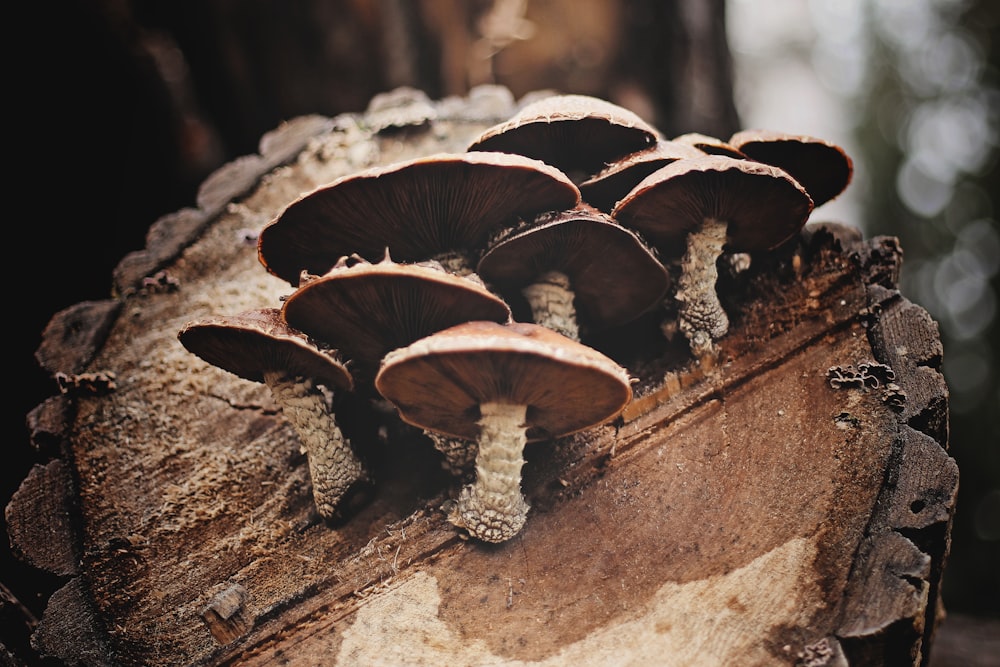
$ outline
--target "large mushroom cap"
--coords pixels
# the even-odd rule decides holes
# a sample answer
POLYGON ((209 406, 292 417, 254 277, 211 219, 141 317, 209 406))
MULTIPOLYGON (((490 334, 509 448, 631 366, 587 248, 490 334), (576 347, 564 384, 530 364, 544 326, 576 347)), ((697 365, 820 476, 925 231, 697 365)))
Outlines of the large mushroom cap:
POLYGON ((817 207, 835 198, 847 188, 853 176, 853 161, 841 147, 831 142, 807 135, 786 133, 760 129, 749 129, 735 133, 728 141, 751 159, 778 167, 787 172, 801 184, 809 194, 817 207))
POLYGON ((771 249, 787 240, 804 226, 813 207, 812 200, 800 184, 780 168, 754 161, 711 155, 703 157, 676 161, 658 170, 639 183, 613 210, 612 216, 625 226, 639 231, 653 245, 665 252, 682 251, 687 234, 699 228, 706 218, 727 222, 727 250, 731 252, 752 252, 771 249))
POLYGON ((278 309, 267 308, 226 316, 209 317, 187 323, 178 333, 178 339, 186 349, 209 363, 245 379, 263 383, 265 371, 283 370, 289 377, 299 376, 308 377, 333 389, 349 390, 353 388, 352 376, 335 352, 320 349, 304 334, 291 328, 282 320, 278 309))
POLYGON ((479 405, 490 402, 527 405, 526 418, 530 438, 559 437, 598 425, 616 417, 632 398, 628 373, 610 359, 597 351, 542 326, 525 323, 468 322, 442 331, 417 341, 386 356, 376 379, 377 390, 396 406, 403 420, 418 427, 472 440, 478 436, 479 405))
POLYGON ((339 264, 324 275, 304 283, 287 298, 282 308, 282 316, 289 325, 339 350, 363 371, 371 366, 373 371, 386 353, 442 329, 471 320, 508 321, 511 311, 507 304, 472 277, 461 277, 432 266, 417 264, 398 264, 387 259, 377 263, 339 264))
POLYGON ((499 151, 527 156, 544 161, 571 175, 581 174, 588 176, 601 170, 609 163, 629 153, 643 149, 655 143, 659 135, 657 130, 632 111, 608 101, 587 95, 565 94, 546 97, 525 106, 509 120, 488 129, 470 144, 468 151, 499 151))
POLYGON ((579 184, 583 200, 603 212, 610 213, 617 202, 646 177, 658 169, 677 160, 705 156, 704 152, 693 146, 673 141, 661 140, 648 148, 627 155, 611 163, 601 171, 579 184))
POLYGON ((545 211, 569 208, 579 203, 579 190, 567 176, 554 167, 528 157, 503 153, 486 152, 453 154, 443 153, 373 168, 335 180, 298 198, 262 229, 258 241, 258 258, 269 272, 296 286, 302 271, 322 275, 341 257, 357 254, 370 261, 379 262, 387 246, 398 261, 423 261, 446 252, 479 248, 496 228, 545 211))
POLYGON ((477 267, 478 274, 502 295, 515 292, 534 282, 547 271, 557 270, 569 278, 578 320, 591 331, 629 322, 661 302, 669 285, 669 276, 665 268, 637 235, 593 207, 582 206, 572 210, 545 214, 504 236, 484 253, 477 267))

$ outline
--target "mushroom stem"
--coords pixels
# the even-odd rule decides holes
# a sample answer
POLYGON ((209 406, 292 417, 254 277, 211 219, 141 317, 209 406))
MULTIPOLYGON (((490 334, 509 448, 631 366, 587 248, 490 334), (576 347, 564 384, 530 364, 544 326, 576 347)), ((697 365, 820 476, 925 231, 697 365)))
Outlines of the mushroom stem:
POLYGON ((714 352, 714 342, 728 332, 729 320, 717 296, 716 283, 718 278, 717 261, 722 254, 727 234, 727 221, 706 218, 700 228, 688 234, 686 252, 682 260, 680 276, 675 298, 679 303, 679 327, 688 339, 691 352, 701 360, 714 352))
POLYGON ((474 273, 473 262, 468 253, 460 250, 451 250, 434 255, 431 259, 439 263, 443 269, 450 273, 461 276, 467 276, 474 273))
POLYGON ((534 323, 541 325, 558 332, 576 341, 579 341, 579 331, 574 303, 575 294, 572 290, 569 277, 561 272, 553 270, 541 274, 536 281, 521 290, 530 306, 534 323))
POLYGON ((286 417, 298 434, 302 445, 306 452, 313 489, 314 502, 321 516, 325 518, 335 517, 340 503, 356 483, 368 480, 363 466, 337 424, 334 415, 328 408, 324 395, 311 380, 297 377, 289 377, 281 372, 269 372, 264 374, 265 381, 286 417))
POLYGON ((473 536, 484 541, 496 543, 505 541, 516 535, 525 523, 529 507, 521 492, 521 469, 523 465, 523 451, 527 440, 525 423, 527 406, 493 402, 480 404, 480 433, 476 458, 476 480, 462 490, 455 509, 448 519, 455 525, 464 528, 473 536))
POLYGON ((451 474, 460 477, 471 476, 477 452, 477 447, 475 443, 469 440, 440 434, 426 429, 425 434, 430 438, 434 446, 444 457, 442 467, 451 474))

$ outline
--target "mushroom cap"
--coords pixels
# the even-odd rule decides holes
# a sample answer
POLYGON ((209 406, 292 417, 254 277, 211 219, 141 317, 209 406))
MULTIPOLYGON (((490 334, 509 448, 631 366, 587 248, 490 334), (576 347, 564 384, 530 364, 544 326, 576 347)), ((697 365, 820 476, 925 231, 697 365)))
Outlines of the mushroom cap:
POLYGON ((559 437, 592 427, 615 418, 631 400, 632 392, 627 371, 600 352, 540 325, 521 323, 468 322, 436 333, 388 354, 383 361, 375 383, 379 392, 396 406, 401 419, 415 426, 457 437, 473 439, 479 435, 480 404, 490 402, 525 405, 529 440, 559 437))
POLYGON ((831 142, 807 135, 786 133, 761 129, 749 129, 735 133, 728 142, 740 150, 750 159, 776 166, 786 171, 804 187, 817 207, 835 198, 847 188, 853 178, 853 161, 841 147, 831 142))
POLYGON ((288 326, 280 316, 280 311, 274 307, 242 312, 234 315, 208 317, 186 323, 178 333, 178 339, 186 349, 209 363, 247 380, 263 383, 265 371, 283 370, 290 376, 308 377, 333 389, 353 390, 353 377, 335 351, 321 349, 303 333, 288 326))
POLYGON ((647 176, 658 169, 676 160, 704 156, 704 152, 693 146, 673 141, 661 140, 648 148, 629 154, 609 164, 602 170, 579 184, 582 197, 585 202, 606 213, 610 213, 618 201, 647 176))
POLYGON ((694 147, 706 154, 713 155, 719 155, 737 159, 746 159, 746 155, 729 142, 713 136, 695 132, 691 132, 676 136, 673 140, 674 142, 694 147))
POLYGON ((638 231, 664 254, 673 255, 683 251, 687 234, 699 228, 707 217, 728 222, 726 249, 730 252, 752 252, 772 249, 786 241, 804 226, 813 207, 812 200, 801 185, 780 168, 758 162, 713 155, 676 161, 656 171, 641 182, 616 205, 611 215, 624 226, 638 231))
POLYGON ((353 363, 374 371, 385 354, 439 330, 470 320, 508 321, 511 315, 508 305, 474 278, 459 276, 429 265, 395 263, 387 259, 376 264, 364 262, 350 266, 340 263, 324 275, 305 282, 286 299, 281 310, 282 317, 291 326, 339 350, 353 363))
POLYGON ((588 176, 598 172, 607 164, 625 155, 645 148, 655 143, 659 137, 659 132, 634 112, 611 102, 591 96, 575 94, 562 94, 549 96, 528 104, 508 120, 489 128, 470 144, 468 151, 499 151, 527 156, 544 161, 571 175, 582 173, 588 176))
POLYGON ((546 271, 557 270, 569 277, 578 321, 589 329, 594 330, 629 322, 661 302, 669 285, 669 274, 647 245, 632 231, 623 227, 608 215, 590 206, 582 206, 572 210, 543 214, 534 220, 504 234, 482 255, 477 270, 480 276, 501 294, 516 292, 537 280, 546 271))
POLYGON ((267 271, 296 286, 303 270, 315 275, 327 272, 340 257, 357 254, 373 262, 380 261, 387 246, 398 261, 423 261, 448 251, 478 249, 497 228, 548 210, 570 208, 580 202, 579 190, 565 174, 543 162, 523 156, 503 153, 442 153, 372 168, 340 178, 297 198, 262 229, 258 241, 258 258, 267 271))

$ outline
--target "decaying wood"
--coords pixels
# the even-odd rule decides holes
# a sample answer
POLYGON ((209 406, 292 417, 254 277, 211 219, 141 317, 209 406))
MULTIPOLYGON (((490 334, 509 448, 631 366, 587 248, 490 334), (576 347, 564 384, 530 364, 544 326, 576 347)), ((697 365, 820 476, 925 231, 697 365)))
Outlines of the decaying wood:
POLYGON ((154 224, 146 250, 125 258, 114 276, 120 298, 56 313, 37 356, 53 375, 112 374, 114 382, 95 392, 78 382, 33 414, 37 441, 61 448, 62 460, 33 471, 6 509, 16 549, 30 562, 70 577, 50 601, 34 640, 42 653, 87 665, 422 664, 788 664, 809 665, 922 664, 934 633, 957 484, 957 468, 947 453, 947 390, 940 373, 941 352, 935 322, 896 290, 901 253, 893 238, 864 239, 848 226, 815 223, 771 256, 755 257, 751 269, 719 280, 731 325, 714 368, 694 366, 682 336, 664 339, 658 312, 592 342, 625 365, 636 379, 635 398, 617 422, 558 442, 529 444, 523 487, 532 508, 522 534, 499 546, 462 539, 445 515, 460 482, 445 473, 431 441, 384 410, 348 397, 338 404, 338 419, 353 442, 363 443, 379 486, 371 503, 342 525, 323 524, 312 509, 306 459, 266 389, 204 364, 181 348, 175 334, 189 319, 276 304, 291 289, 260 266, 252 235, 297 194, 349 172, 422 154, 462 150, 473 136, 514 112, 510 93, 490 86, 464 98, 433 102, 404 91, 421 110, 407 125, 364 114, 299 120, 265 138, 260 153, 221 170, 206 185, 198 206, 154 224))

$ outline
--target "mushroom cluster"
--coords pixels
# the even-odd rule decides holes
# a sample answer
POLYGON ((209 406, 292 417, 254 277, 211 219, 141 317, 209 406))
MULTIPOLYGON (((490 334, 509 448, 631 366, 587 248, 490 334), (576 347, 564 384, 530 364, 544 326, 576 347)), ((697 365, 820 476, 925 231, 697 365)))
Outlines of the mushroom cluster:
POLYGON ((727 140, 691 133, 670 139, 629 110, 592 96, 555 94, 523 107, 515 116, 483 132, 463 152, 438 154, 370 169, 341 178, 301 195, 264 226, 258 237, 257 256, 264 269, 292 287, 280 307, 191 321, 178 334, 181 344, 207 362, 249 380, 266 383, 299 436, 307 454, 316 507, 324 518, 339 516, 355 506, 356 490, 374 485, 357 447, 340 433, 327 394, 348 391, 391 406, 401 421, 420 429, 443 456, 443 466, 464 480, 448 520, 479 540, 502 543, 520 532, 530 507, 520 488, 525 444, 555 440, 616 419, 632 398, 631 379, 626 368, 588 343, 593 334, 631 322, 673 300, 677 303, 677 324, 697 361, 709 359, 728 330, 728 317, 716 294, 717 261, 726 254, 769 252, 797 233, 817 206, 837 196, 851 182, 852 162, 838 146, 812 137, 757 130, 738 132, 727 140))
MULTIPOLYGON (((721 257, 747 256, 773 250, 796 234, 806 223, 814 208, 838 196, 851 182, 854 163, 841 147, 816 137, 756 129, 741 130, 726 140, 692 131, 670 139, 631 112, 612 103, 582 95, 553 95, 527 106, 508 121, 488 129, 470 145, 469 150, 503 151, 536 157, 558 167, 577 183, 584 204, 609 215, 612 222, 636 233, 664 263, 678 266, 679 279, 667 296, 678 304, 676 328, 683 332, 696 359, 707 362, 717 353, 715 343, 728 332, 729 318, 716 294, 717 264, 721 257)), ((558 287, 572 283, 560 272, 544 281, 544 298, 558 305, 566 300, 551 297, 558 287)))

